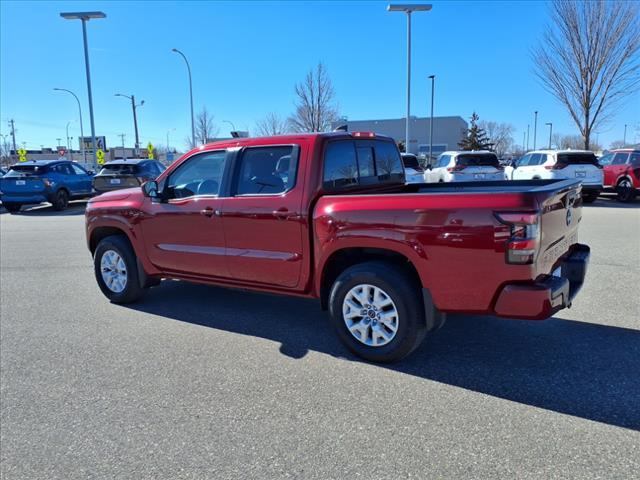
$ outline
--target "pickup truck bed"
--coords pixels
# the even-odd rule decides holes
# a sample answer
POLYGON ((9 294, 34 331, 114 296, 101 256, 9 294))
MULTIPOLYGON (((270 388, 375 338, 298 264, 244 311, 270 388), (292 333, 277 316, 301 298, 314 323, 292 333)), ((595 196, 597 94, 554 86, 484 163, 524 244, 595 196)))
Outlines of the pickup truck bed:
POLYGON ((448 312, 491 314, 512 318, 544 319, 570 304, 583 282, 590 249, 576 241, 581 215, 581 186, 578 180, 539 180, 405 185, 398 149, 390 139, 372 134, 330 133, 235 140, 207 145, 186 154, 155 180, 138 188, 103 194, 92 200, 87 209, 87 241, 94 258, 97 282, 105 295, 118 304, 137 300, 145 288, 168 278, 317 298, 327 308, 337 333, 351 351, 372 361, 395 361, 413 351, 427 332, 440 326, 448 312))

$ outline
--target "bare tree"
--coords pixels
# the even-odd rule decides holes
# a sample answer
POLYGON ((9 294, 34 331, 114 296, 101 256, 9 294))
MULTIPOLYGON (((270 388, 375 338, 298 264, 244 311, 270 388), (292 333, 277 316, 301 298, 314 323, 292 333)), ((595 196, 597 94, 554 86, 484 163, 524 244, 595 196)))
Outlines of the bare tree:
POLYGON ((330 130, 331 122, 338 118, 338 112, 334 102, 335 92, 325 66, 319 62, 315 69, 310 70, 307 74, 304 81, 294 86, 297 99, 295 113, 288 119, 291 130, 298 132, 318 132, 330 130))
POLYGON ((280 135, 288 132, 288 124, 286 120, 281 118, 277 113, 269 112, 263 119, 259 120, 256 124, 256 130, 259 136, 267 136, 280 135))
POLYGON ((513 148, 514 144, 513 134, 516 128, 512 125, 507 123, 500 123, 492 121, 481 121, 478 126, 485 131, 491 141, 494 145, 493 149, 499 158, 502 158, 513 148))
MULTIPOLYGON (((195 132, 196 142, 198 145, 205 144, 218 135, 219 129, 213 121, 213 115, 210 114, 205 106, 197 115, 195 121, 195 132)), ((192 149, 196 145, 190 145, 192 149)))
POLYGON ((554 0, 550 6, 553 25, 546 28, 542 42, 531 54, 537 68, 535 72, 545 88, 565 105, 583 137, 584 149, 590 149, 592 130, 609 119, 616 103, 633 92, 640 83, 640 63, 638 53, 640 49, 640 20, 638 16, 638 5, 630 2, 597 0, 591 1, 554 0))

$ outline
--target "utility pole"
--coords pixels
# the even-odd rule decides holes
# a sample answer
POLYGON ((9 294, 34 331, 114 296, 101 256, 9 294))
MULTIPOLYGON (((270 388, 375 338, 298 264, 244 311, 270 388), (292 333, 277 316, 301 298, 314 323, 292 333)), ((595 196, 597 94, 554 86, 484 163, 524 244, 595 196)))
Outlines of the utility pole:
POLYGON ((122 134, 117 135, 121 138, 122 152, 123 159, 125 159, 126 161, 125 144, 125 140, 126 134, 124 133, 120 133, 122 134))
POLYGON ((627 128, 627 124, 625 124, 624 127, 623 145, 624 146, 626 146, 626 140, 627 128))
POLYGON ((533 150, 537 149, 536 148, 537 127, 537 121, 538 111, 535 111, 534 114, 534 129, 533 146, 533 150))
POLYGON ((526 146, 526 151, 530 150, 529 149, 529 145, 530 131, 530 124, 528 124, 527 126, 527 130, 526 139, 527 137, 526 146))
POLYGON ((12 141, 13 145, 13 149, 14 155, 17 155, 16 139, 15 134, 15 126, 14 121, 12 118, 9 122, 9 124, 11 128, 12 141))

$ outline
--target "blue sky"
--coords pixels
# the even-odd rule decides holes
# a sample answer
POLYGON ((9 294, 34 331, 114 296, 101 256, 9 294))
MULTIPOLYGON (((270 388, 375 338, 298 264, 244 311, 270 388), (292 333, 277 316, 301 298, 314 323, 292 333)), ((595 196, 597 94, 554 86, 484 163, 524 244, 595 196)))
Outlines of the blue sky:
MULTIPOLYGON (((319 60, 325 63, 333 81, 340 112, 352 119, 399 118, 405 114, 406 76, 406 15, 386 11, 387 2, 124 2, 0 2, 0 133, 8 134, 7 119, 15 118, 18 143, 26 142, 28 149, 54 145, 58 137, 64 138, 67 121, 72 121, 70 136, 78 137, 77 105, 71 96, 51 90, 58 86, 76 91, 82 102, 86 136, 90 131, 80 22, 60 19, 59 11, 103 10, 108 18, 89 22, 88 26, 96 134, 106 135, 108 145, 120 144, 119 133, 126 133, 127 145, 133 145, 133 124, 130 105, 126 99, 114 97, 114 93, 134 94, 146 104, 138 110, 141 143, 165 144, 167 131, 171 130, 170 144, 183 148, 190 131, 187 76, 183 60, 170 49, 179 47, 190 59, 193 75, 195 111, 206 105, 224 136, 231 128, 221 120, 231 120, 238 129, 254 129, 255 122, 271 111, 285 117, 293 111, 293 87, 319 60)), ((429 105, 428 74, 437 74, 435 114, 469 116, 475 109, 482 119, 513 123, 516 128, 515 140, 520 143, 528 122, 533 136, 533 110, 539 110, 538 139, 539 147, 549 134, 544 122, 554 123, 554 132, 578 133, 562 106, 536 82, 529 55, 547 21, 547 8, 544 2, 433 2, 433 11, 413 14, 412 115, 427 116, 429 105)), ((629 124, 627 138, 639 141, 640 95, 628 99, 611 122, 602 128, 597 139, 605 145, 623 137, 623 124, 629 124)))

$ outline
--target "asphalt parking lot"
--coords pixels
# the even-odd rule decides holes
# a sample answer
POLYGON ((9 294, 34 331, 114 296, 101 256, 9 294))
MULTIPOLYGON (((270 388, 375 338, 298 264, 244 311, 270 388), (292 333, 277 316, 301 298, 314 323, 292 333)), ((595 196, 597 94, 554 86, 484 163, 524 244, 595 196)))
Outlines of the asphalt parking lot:
POLYGON ((640 202, 626 206, 606 198, 584 208, 580 240, 593 248, 587 283, 572 308, 543 323, 480 317, 453 317, 412 356, 399 365, 381 366, 361 362, 344 351, 315 302, 168 281, 150 291, 142 302, 129 306, 111 305, 97 288, 84 237, 83 202, 60 214, 46 207, 36 207, 17 215, 0 214, 1 296, 0 352, 1 380, 1 475, 3 479, 144 478, 391 478, 640 478, 640 202))

